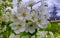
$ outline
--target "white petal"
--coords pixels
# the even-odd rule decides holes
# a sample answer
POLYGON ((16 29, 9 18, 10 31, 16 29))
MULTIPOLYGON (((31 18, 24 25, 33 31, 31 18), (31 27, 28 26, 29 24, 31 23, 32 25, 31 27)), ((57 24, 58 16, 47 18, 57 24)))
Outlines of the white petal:
POLYGON ((13 31, 17 34, 19 34, 21 32, 18 30, 13 31))
POLYGON ((25 31, 25 27, 20 29, 15 30, 13 31, 17 34, 20 34, 18 33, 23 32, 25 31))
POLYGON ((31 33, 35 32, 35 29, 29 29, 30 34, 31 33))
POLYGON ((14 36, 16 35, 12 34, 8 37, 10 38, 14 38, 14 36))
POLYGON ((42 28, 47 28, 47 25, 38 24, 39 27, 42 28))

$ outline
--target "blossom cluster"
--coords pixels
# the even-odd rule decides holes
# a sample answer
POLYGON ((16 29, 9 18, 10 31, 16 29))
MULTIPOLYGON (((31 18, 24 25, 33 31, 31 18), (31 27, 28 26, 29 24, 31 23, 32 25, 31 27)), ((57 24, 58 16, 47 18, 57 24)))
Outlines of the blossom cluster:
MULTIPOLYGON (((25 32, 28 33, 32 35, 33 34, 36 33, 36 29, 37 31, 40 31, 38 30, 39 29, 41 28, 41 29, 44 29, 48 27, 48 25, 47 24, 50 22, 48 20, 50 16, 50 14, 49 14, 49 10, 47 9, 47 6, 48 6, 46 2, 44 2, 44 0, 40 0, 41 3, 41 5, 39 6, 38 9, 34 9, 32 8, 34 4, 35 5, 37 3, 32 0, 30 0, 27 2, 23 4, 20 2, 20 3, 18 3, 17 12, 12 12, 9 9, 7 10, 7 8, 3 8, 4 10, 3 11, 1 9, 2 12, 0 17, 0 26, 4 25, 4 28, 1 30, 1 28, 0 29, 1 31, 0 31, 0 34, 1 32, 4 32, 4 33, 9 32, 5 30, 10 30, 11 32, 8 33, 10 33, 13 32, 13 34, 10 35, 9 38, 19 38, 20 37, 19 35, 21 32, 25 32), (10 23, 12 21, 12 23, 10 23), (17 34, 16 36, 15 34, 17 34), (9 27, 7 28, 7 27, 9 27), (8 28, 10 28, 8 29, 8 28), (16 33, 14 34, 14 33, 16 33), (7 10, 7 11, 6 11, 7 10), (5 23, 6 22, 6 23, 5 23), (4 23, 4 24, 3 23, 4 23), (12 37, 13 36, 13 37, 12 37)), ((28 37, 28 34, 26 38, 30 38, 28 37)), ((38 36, 37 38, 40 38, 39 35, 38 36)), ((45 36, 42 35, 42 37, 41 38, 45 36)), ((21 38, 25 38, 25 36, 21 38)), ((43 32, 42 33, 43 33, 43 32)), ((41 33, 40 33, 41 34, 41 33)), ((1 36, 2 37, 2 36, 1 36)), ((8 37, 8 36, 7 36, 8 37)), ((34 37, 34 36, 33 37, 34 37)))
POLYGON ((27 32, 31 33, 35 32, 35 29, 40 28, 46 28, 48 23, 48 20, 47 20, 49 17, 49 13, 47 12, 49 12, 46 6, 45 7, 46 3, 45 4, 43 0, 41 0, 41 7, 40 5, 38 9, 32 9, 32 7, 35 3, 35 2, 31 0, 31 1, 28 2, 22 5, 23 4, 19 4, 19 6, 17 8, 17 14, 16 12, 12 13, 11 14, 10 18, 13 22, 14 23, 10 24, 11 28, 13 29, 16 34, 20 34, 19 33, 24 31, 27 32), (30 9, 27 8, 30 7, 30 9))

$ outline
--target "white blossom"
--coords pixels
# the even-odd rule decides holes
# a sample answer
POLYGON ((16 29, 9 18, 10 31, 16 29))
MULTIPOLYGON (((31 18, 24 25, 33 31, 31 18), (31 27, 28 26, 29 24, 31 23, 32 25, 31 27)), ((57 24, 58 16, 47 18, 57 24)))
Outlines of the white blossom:
POLYGON ((25 5, 28 7, 33 7, 33 6, 36 2, 34 0, 30 0, 27 2, 25 2, 25 5))
POLYGON ((44 31, 38 31, 37 34, 37 38, 46 38, 47 34, 47 30, 46 32, 44 31))
POLYGON ((48 23, 47 18, 46 20, 44 16, 42 16, 40 17, 36 20, 37 25, 41 28, 46 28, 48 23))
POLYGON ((43 15, 44 17, 45 15, 45 18, 49 19, 50 16, 48 7, 46 6, 48 6, 46 2, 42 1, 41 3, 42 3, 38 8, 39 14, 43 15))
POLYGON ((54 38, 54 36, 52 32, 49 32, 51 38, 54 38))
POLYGON ((15 29, 13 29, 16 34, 17 31, 17 34, 21 32, 22 32, 21 29, 23 26, 24 28, 23 27, 24 31, 32 33, 35 32, 35 29, 39 28, 37 27, 42 28, 46 28, 48 23, 48 20, 47 19, 49 18, 48 13, 49 15, 47 8, 44 6, 45 4, 43 0, 41 0, 41 4, 42 4, 39 8, 39 9, 34 10, 36 9, 30 9, 32 10, 28 9, 29 5, 31 7, 36 3, 32 0, 29 0, 29 1, 22 5, 23 4, 18 4, 21 5, 17 7, 17 13, 11 13, 10 19, 14 22, 13 23, 11 26, 13 28, 15 29), (16 26, 20 25, 20 22, 22 27, 20 28, 21 27, 17 28, 16 26), (26 24, 26 20, 31 20, 27 23, 26 24), (19 30, 16 30, 17 29, 19 30))
POLYGON ((22 17, 25 21, 28 17, 29 19, 30 14, 30 10, 26 7, 23 5, 21 7, 20 5, 17 9, 18 13, 17 11, 17 14, 19 18, 22 17))
POLYGON ((1 21, 6 21, 6 23, 9 19, 9 16, 7 14, 3 14, 1 19, 3 20, 1 21))
POLYGON ((31 33, 35 32, 35 29, 39 28, 38 27, 35 22, 31 21, 30 20, 27 24, 26 22, 26 32, 30 32, 31 33))
POLYGON ((37 34, 37 38, 54 38, 54 36, 52 32, 44 31, 38 31, 37 34))
POLYGON ((33 9, 30 11, 30 15, 28 19, 29 20, 31 20, 35 22, 38 17, 36 12, 37 11, 33 9))
POLYGON ((12 34, 10 34, 9 38, 20 38, 20 36, 19 35, 15 35, 13 32, 12 34))
POLYGON ((14 22, 11 24, 10 25, 12 29, 12 31, 13 29, 15 33, 18 34, 21 32, 24 32, 25 30, 25 25, 24 21, 20 20, 21 21, 14 22))

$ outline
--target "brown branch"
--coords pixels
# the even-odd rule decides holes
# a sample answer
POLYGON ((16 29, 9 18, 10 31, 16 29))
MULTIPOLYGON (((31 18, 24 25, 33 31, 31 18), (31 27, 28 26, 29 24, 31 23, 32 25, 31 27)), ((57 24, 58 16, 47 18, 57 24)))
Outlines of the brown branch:
POLYGON ((33 5, 33 6, 39 3, 40 2, 42 1, 38 1, 38 2, 33 5))

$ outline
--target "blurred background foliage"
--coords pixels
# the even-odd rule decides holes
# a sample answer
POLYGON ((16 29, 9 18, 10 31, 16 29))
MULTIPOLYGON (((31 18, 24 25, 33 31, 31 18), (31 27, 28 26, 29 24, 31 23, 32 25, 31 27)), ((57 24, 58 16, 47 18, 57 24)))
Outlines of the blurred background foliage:
POLYGON ((60 22, 49 22, 48 26, 45 30, 53 32, 53 33, 55 37, 60 36, 60 22))

